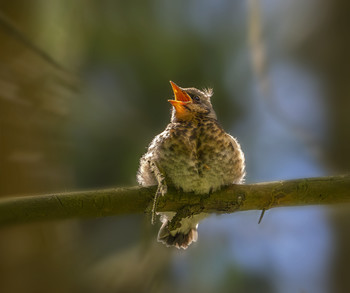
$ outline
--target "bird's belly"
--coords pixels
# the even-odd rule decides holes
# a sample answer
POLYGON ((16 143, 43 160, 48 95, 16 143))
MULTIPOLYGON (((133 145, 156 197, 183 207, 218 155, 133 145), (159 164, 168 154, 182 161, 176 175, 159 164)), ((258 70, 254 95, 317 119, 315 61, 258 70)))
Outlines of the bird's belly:
POLYGON ((219 189, 223 186, 234 182, 235 180, 230 169, 234 166, 225 166, 225 164, 220 164, 210 163, 201 165, 200 170, 196 162, 188 160, 180 160, 169 164, 164 164, 167 184, 172 185, 179 189, 181 189, 185 192, 194 192, 198 194, 205 194, 219 189))

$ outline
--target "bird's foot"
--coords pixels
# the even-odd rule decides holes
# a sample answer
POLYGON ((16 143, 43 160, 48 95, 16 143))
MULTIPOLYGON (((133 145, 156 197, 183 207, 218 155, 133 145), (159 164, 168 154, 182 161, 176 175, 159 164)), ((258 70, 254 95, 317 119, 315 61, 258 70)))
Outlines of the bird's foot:
POLYGON ((156 193, 153 200, 153 204, 151 214, 151 223, 153 226, 155 221, 156 215, 156 209, 159 197, 162 196, 164 196, 167 192, 167 186, 165 182, 164 177, 163 179, 158 186, 156 193))
POLYGON ((164 196, 167 192, 167 186, 164 180, 164 179, 162 180, 160 185, 158 185, 157 191, 158 197, 160 196, 164 196))
POLYGON ((158 199, 160 196, 164 196, 167 192, 167 185, 165 180, 165 176, 163 174, 160 170, 155 161, 150 161, 150 166, 153 173, 158 183, 158 187, 153 201, 152 212, 151 221, 152 225, 154 224, 156 213, 156 208, 158 200, 158 199))

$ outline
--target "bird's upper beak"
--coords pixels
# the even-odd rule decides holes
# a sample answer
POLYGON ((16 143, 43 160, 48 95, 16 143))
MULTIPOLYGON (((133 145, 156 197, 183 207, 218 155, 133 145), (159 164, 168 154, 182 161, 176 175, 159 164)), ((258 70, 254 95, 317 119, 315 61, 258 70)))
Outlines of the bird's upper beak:
POLYGON ((185 110, 185 108, 183 106, 187 104, 192 102, 192 101, 189 95, 173 82, 171 81, 170 81, 174 94, 174 100, 168 100, 175 108, 177 112, 180 111, 180 112, 185 110))

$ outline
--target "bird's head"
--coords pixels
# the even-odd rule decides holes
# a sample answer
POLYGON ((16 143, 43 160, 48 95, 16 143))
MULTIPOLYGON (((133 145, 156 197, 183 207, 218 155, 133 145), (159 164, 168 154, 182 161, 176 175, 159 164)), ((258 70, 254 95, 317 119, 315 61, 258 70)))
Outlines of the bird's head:
POLYGON ((198 117, 206 117, 216 119, 216 115, 211 103, 210 99, 212 95, 212 90, 207 90, 201 91, 195 88, 181 88, 171 81, 170 81, 174 94, 174 100, 168 100, 173 106, 172 118, 171 119, 172 122, 185 121, 190 121, 198 117))

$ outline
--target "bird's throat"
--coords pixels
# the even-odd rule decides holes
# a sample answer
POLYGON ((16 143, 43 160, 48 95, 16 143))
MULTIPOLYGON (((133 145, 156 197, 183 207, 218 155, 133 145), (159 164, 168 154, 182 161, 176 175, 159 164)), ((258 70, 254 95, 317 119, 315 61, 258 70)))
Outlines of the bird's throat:
POLYGON ((192 111, 185 106, 187 105, 176 104, 172 105, 174 106, 173 112, 172 119, 173 122, 186 121, 190 121, 194 119, 194 115, 192 111))

